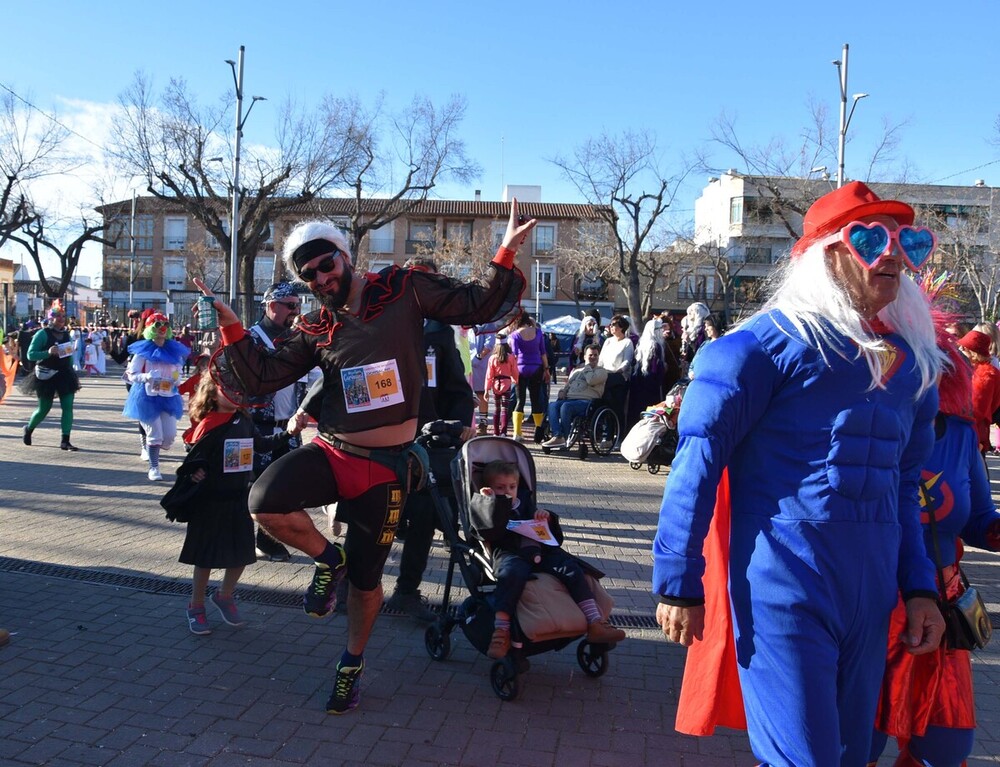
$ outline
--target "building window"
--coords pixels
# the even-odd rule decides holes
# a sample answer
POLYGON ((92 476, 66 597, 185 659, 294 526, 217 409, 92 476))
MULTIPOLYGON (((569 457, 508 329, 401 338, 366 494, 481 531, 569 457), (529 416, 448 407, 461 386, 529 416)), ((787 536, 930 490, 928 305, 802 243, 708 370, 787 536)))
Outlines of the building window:
POLYGON ((409 221, 405 252, 411 255, 435 249, 435 223, 432 221, 409 221))
MULTIPOLYGON (((123 251, 131 251, 131 232, 132 220, 131 216, 115 216, 108 222, 107 239, 114 241, 113 249, 123 251)), ((144 250, 149 251, 153 249, 153 232, 154 220, 151 215, 141 215, 135 217, 134 225, 136 250, 144 250)))
POLYGON ((164 220, 164 250, 181 250, 185 248, 187 243, 187 217, 166 217, 164 220))
POLYGON ((186 287, 186 261, 182 258, 166 258, 164 261, 164 268, 163 281, 165 290, 184 290, 186 287))
POLYGON ((463 246, 467 246, 471 245, 472 239, 472 221, 447 221, 445 224, 445 237, 448 242, 454 245, 463 246))
MULTIPOLYGON (((221 245, 218 239, 206 229, 205 236, 205 243, 207 249, 214 250, 221 250, 221 245)), ((220 222, 223 230, 227 236, 230 234, 231 224, 229 220, 225 220, 220 222)))
POLYGON ((533 231, 534 254, 550 254, 553 250, 555 246, 556 234, 556 226, 553 224, 537 224, 533 231))
POLYGON ((135 220, 135 238, 136 250, 153 251, 154 219, 153 215, 138 215, 135 220))
POLYGON ((263 293, 274 281, 274 275, 275 255, 262 255, 258 254, 254 260, 254 290, 258 293, 263 293))
POLYGON ((394 261, 390 259, 371 259, 369 262, 369 272, 378 273, 394 265, 394 261))
POLYGON ((390 222, 375 229, 370 230, 368 234, 368 249, 370 253, 394 253, 395 249, 394 240, 394 226, 395 222, 390 222))
MULTIPOLYGON (((115 257, 106 259, 103 281, 103 289, 107 291, 128 291, 130 282, 130 257, 115 257)), ((136 257, 131 267, 131 281, 133 290, 148 291, 152 290, 152 257, 148 256, 136 257)))
POLYGON ((771 200, 767 198, 753 197, 745 199, 743 205, 747 223, 765 224, 771 223, 775 215, 774 207, 771 200))
POLYGON ((772 264, 772 247, 749 246, 745 248, 745 259, 746 263, 755 264, 772 264))
POLYGON ((732 225, 741 224, 743 220, 743 197, 733 197, 730 202, 730 224, 732 225))
POLYGON ((556 267, 552 264, 534 264, 532 267, 532 296, 544 299, 551 299, 555 298, 556 275, 556 267))
POLYGON ((506 222, 493 222, 492 227, 492 250, 495 252, 502 245, 507 226, 506 222))
POLYGON ((678 299, 685 300, 708 300, 714 297, 714 282, 710 276, 705 274, 689 274, 681 277, 678 283, 678 299))

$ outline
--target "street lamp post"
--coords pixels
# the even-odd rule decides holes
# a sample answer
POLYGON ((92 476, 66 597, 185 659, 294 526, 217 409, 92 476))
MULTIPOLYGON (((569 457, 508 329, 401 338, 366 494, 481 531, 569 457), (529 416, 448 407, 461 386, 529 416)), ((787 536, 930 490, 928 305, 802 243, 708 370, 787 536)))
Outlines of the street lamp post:
POLYGON ((868 93, 861 93, 853 94, 853 100, 849 113, 847 109, 848 57, 849 46, 846 42, 843 47, 841 60, 835 60, 831 62, 837 67, 840 90, 840 119, 838 145, 838 157, 837 188, 842 187, 844 182, 845 159, 844 161, 846 133, 855 109, 859 100, 868 97, 868 93))
POLYGON ((233 178, 231 232, 229 298, 236 308, 238 261, 238 235, 240 223, 240 189, 239 182, 241 141, 243 128, 255 102, 267 99, 260 96, 254 96, 245 116, 242 114, 243 94, 243 79, 245 46, 241 45, 239 49, 238 62, 226 60, 233 72, 237 101, 235 131, 235 148, 233 166, 233 178))
POLYGON ((133 191, 130 220, 130 247, 129 270, 129 288, 128 309, 134 308, 133 298, 134 276, 134 267, 136 255, 135 225, 136 213, 136 193, 133 191))

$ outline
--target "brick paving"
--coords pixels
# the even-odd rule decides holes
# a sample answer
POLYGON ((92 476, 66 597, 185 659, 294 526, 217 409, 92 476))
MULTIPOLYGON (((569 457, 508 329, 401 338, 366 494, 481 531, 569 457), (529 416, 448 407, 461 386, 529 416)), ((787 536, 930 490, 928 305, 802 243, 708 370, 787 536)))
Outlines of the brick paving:
MULTIPOLYGON (((119 416, 124 392, 112 366, 106 379, 84 379, 73 437, 80 453, 59 451, 58 404, 26 448, 19 437, 34 402, 16 392, 0 407, 0 625, 13 632, 9 646, 0 649, 0 765, 78 766, 279 765, 623 765, 732 766, 754 764, 744 734, 726 730, 707 740, 678 735, 672 728, 684 651, 666 643, 652 625, 649 552, 664 477, 630 469, 620 457, 578 459, 559 453, 547 457, 534 447, 542 502, 563 516, 568 546, 600 567, 630 637, 611 653, 609 673, 595 680, 584 676, 576 662, 574 647, 533 657, 517 701, 502 703, 490 689, 488 659, 476 653, 456 628, 448 660, 431 661, 424 646, 422 627, 398 615, 381 615, 368 646, 361 708, 343 717, 324 714, 334 664, 346 642, 344 617, 314 621, 292 606, 311 576, 311 564, 299 553, 288 563, 257 563, 243 577, 245 628, 231 629, 209 607, 212 636, 190 635, 183 615, 190 569, 176 562, 184 531, 164 518, 158 502, 183 454, 177 447, 162 460, 166 483, 147 482, 134 425, 119 416)), ((1000 641, 974 659, 980 725, 972 765, 1000 762, 1000 641)), ((970 574, 1000 615, 1000 556, 970 551, 970 574)), ((446 552, 437 541, 423 589, 433 604, 440 602, 446 552)), ((387 568, 385 586, 391 592, 400 551, 396 546, 387 568)))

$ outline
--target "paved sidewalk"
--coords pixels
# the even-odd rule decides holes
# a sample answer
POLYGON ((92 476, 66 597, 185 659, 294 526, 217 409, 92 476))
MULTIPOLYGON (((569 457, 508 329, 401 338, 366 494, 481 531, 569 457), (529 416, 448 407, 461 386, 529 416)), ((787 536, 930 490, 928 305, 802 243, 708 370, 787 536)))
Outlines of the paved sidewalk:
MULTIPOLYGON (((167 483, 150 483, 139 460, 136 427, 119 416, 125 390, 111 369, 108 379, 84 379, 73 437, 80 453, 59 451, 58 404, 26 448, 19 437, 34 402, 16 392, 0 408, 0 625, 14 633, 8 646, 0 649, 0 765, 348 765, 667 765, 716 767, 754 764, 744 734, 728 731, 707 740, 678 735, 672 728, 684 654, 653 629, 649 553, 664 477, 631 470, 619 456, 582 462, 565 454, 544 455, 534 447, 542 501, 562 516, 569 546, 609 573, 604 582, 616 601, 615 613, 630 635, 611 655, 609 673, 598 679, 587 678, 576 663, 574 647, 533 657, 518 700, 503 704, 489 688, 489 663, 455 630, 451 656, 444 662, 431 661, 424 647, 422 627, 399 615, 381 615, 367 651, 361 708, 341 718, 324 714, 334 664, 345 643, 345 618, 311 620, 297 606, 312 566, 301 554, 288 563, 260 563, 248 569, 240 585, 247 627, 232 630, 211 613, 212 636, 194 637, 183 620, 191 573, 176 561, 184 529, 165 520, 157 501, 167 488, 182 453, 177 447, 163 460, 167 483)), ((1000 762, 1000 641, 975 659, 980 724, 973 765, 1000 762)), ((1000 600, 1000 556, 970 552, 970 574, 992 602, 1000 600)), ((436 544, 423 591, 439 604, 446 553, 436 544)), ((399 550, 396 546, 387 569, 385 589, 392 592, 399 550)))

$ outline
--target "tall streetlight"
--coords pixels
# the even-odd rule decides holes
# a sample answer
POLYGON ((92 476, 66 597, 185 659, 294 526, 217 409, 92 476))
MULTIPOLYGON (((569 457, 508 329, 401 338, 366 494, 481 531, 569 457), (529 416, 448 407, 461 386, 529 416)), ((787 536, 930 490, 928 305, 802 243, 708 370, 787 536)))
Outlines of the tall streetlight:
POLYGON ((230 237, 231 237, 229 297, 236 307, 238 260, 238 235, 240 223, 240 195, 239 178, 241 141, 243 128, 255 102, 267 99, 260 96, 254 96, 245 116, 242 114, 243 94, 243 79, 245 46, 240 45, 237 63, 232 60, 225 60, 231 67, 233 73, 237 102, 235 132, 235 145, 233 178, 232 209, 230 237))
POLYGON ((850 45, 844 43, 841 60, 835 60, 831 62, 837 67, 840 87, 840 122, 838 148, 837 188, 843 187, 845 162, 844 158, 846 133, 858 101, 870 95, 866 93, 853 94, 853 100, 849 113, 847 109, 848 54, 850 45))

